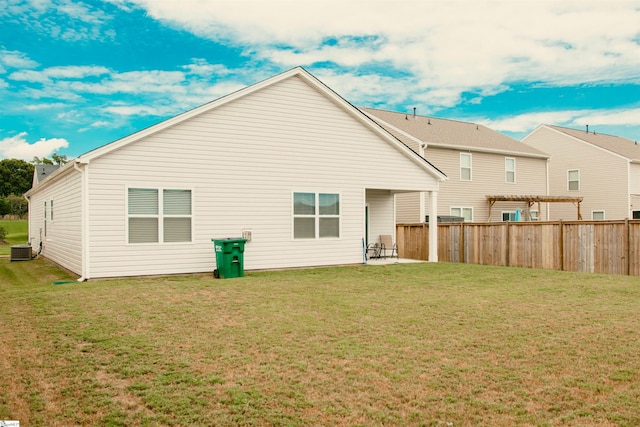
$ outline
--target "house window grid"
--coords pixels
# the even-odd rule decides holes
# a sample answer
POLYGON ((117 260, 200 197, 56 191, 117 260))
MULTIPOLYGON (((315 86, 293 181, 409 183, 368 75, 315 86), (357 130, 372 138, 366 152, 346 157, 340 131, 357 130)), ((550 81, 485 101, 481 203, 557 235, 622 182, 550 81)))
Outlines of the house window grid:
POLYGON ((471 207, 455 206, 451 206, 450 209, 450 213, 452 216, 456 216, 463 217, 465 222, 472 222, 473 220, 473 208, 471 207))
POLYGON ((592 220, 605 220, 605 211, 603 210, 593 210, 591 214, 592 220))
POLYGON ((341 193, 299 192, 294 192, 292 198, 293 227, 292 234, 294 240, 309 240, 333 238, 340 238, 341 234, 341 193), (333 199, 334 203, 328 204, 325 204, 333 199))
POLYGON ((174 188, 153 187, 139 186, 127 187, 127 193, 126 214, 127 218, 126 225, 127 244, 137 245, 140 244, 161 244, 165 245, 193 243, 193 190, 189 188, 182 188, 178 189, 174 188), (131 200, 129 196, 131 190, 139 190, 155 192, 157 197, 155 201, 154 212, 140 213, 130 213, 130 208, 131 200), (155 231, 154 240, 131 242, 131 219, 148 219, 155 220, 155 231), (165 198, 167 193, 172 191, 188 192, 189 196, 188 214, 184 214, 166 213, 165 198), (167 226, 173 219, 189 219, 188 230, 188 240, 172 240, 171 235, 172 227, 167 226))
POLYGON ((502 211, 502 221, 505 222, 511 222, 515 221, 516 217, 516 212, 514 211, 502 211))
POLYGON ((511 183, 515 184, 516 182, 516 160, 515 158, 505 157, 505 182, 507 183, 511 183))
POLYGON ((568 191, 579 191, 580 189, 580 170, 578 169, 571 169, 573 170, 568 170, 567 175, 567 182, 568 188, 567 186, 568 191))
POLYGON ((460 181, 472 181, 472 153, 460 153, 460 181))

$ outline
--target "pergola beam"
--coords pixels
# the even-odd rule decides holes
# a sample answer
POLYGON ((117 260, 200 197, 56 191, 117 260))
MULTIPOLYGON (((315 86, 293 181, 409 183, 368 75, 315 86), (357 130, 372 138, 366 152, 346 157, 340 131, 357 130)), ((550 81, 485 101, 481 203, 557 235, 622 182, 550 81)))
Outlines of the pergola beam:
POLYGON ((519 202, 527 202, 529 209, 534 203, 538 203, 538 212, 541 212, 540 207, 541 209, 540 202, 551 203, 573 203, 577 208, 577 214, 578 220, 582 220, 582 216, 580 210, 580 204, 584 198, 582 197, 552 196, 528 195, 486 195, 486 198, 489 204, 489 220, 491 217, 491 210, 496 201, 519 202))

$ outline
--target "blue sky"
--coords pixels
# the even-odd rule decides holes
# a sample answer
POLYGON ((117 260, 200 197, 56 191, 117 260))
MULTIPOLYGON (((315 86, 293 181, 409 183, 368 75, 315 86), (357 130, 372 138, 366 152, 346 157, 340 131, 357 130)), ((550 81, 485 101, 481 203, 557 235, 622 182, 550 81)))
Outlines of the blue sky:
POLYGON ((419 114, 481 123, 519 139, 541 123, 593 130, 640 141, 640 1, 454 0, 450 1, 356 0, 113 0, 95 1, 59 0, 0 0, 0 157, 31 159, 58 153, 71 158, 241 88, 296 66, 304 67, 354 105, 410 112, 416 107, 419 114))

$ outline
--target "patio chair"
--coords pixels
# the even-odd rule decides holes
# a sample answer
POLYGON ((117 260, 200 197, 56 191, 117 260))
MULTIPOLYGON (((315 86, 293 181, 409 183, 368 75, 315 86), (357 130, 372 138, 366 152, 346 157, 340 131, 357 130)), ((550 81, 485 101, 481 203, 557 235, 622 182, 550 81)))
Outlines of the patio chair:
POLYGON ((381 250, 382 248, 380 243, 370 243, 367 247, 367 259, 381 258, 381 250))
POLYGON ((396 242, 394 243, 391 235, 380 235, 380 247, 381 257, 386 258, 389 256, 393 258, 394 256, 399 259, 396 242), (389 254, 390 251, 390 256, 389 254))

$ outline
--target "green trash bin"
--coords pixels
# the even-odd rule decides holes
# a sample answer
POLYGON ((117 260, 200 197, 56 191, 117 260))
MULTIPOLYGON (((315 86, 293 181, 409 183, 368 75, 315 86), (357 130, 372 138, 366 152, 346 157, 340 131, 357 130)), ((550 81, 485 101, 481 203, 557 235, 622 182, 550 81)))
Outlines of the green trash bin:
POLYGON ((213 272, 214 277, 223 279, 240 277, 244 277, 244 246, 248 239, 240 238, 226 238, 222 239, 211 239, 214 244, 214 248, 216 257, 216 268, 213 272))

